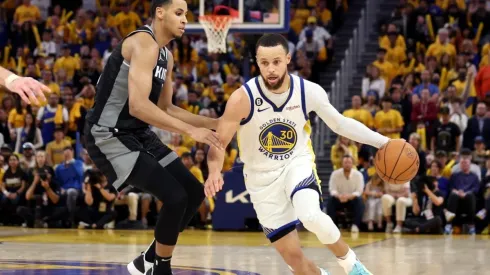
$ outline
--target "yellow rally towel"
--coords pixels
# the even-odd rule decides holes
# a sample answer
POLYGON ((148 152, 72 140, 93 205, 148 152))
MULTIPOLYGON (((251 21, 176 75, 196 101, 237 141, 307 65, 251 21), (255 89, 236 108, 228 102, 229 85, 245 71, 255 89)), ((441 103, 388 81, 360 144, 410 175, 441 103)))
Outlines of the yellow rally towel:
POLYGON ((63 123, 63 106, 60 104, 58 104, 56 112, 54 118, 54 123, 60 125, 64 124, 63 123))

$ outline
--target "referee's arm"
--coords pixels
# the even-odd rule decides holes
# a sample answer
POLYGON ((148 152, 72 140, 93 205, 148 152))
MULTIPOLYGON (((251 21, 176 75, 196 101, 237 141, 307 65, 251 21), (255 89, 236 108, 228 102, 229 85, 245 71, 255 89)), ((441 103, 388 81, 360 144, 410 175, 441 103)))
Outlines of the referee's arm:
POLYGON ((178 119, 183 121, 196 127, 201 127, 211 129, 216 129, 218 124, 218 119, 211 118, 194 114, 177 106, 172 103, 173 87, 172 81, 173 69, 174 63, 173 56, 170 51, 167 51, 168 56, 167 59, 168 60, 166 80, 159 98, 158 105, 162 110, 166 112, 170 115, 178 119))

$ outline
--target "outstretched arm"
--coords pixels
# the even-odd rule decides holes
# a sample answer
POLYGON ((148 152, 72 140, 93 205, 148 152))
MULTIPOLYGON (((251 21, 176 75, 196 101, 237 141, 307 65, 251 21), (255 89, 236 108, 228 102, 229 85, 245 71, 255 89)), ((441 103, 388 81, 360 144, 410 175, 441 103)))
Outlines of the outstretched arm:
POLYGON ((5 87, 11 91, 18 94, 25 102, 29 104, 31 103, 39 104, 38 97, 45 102, 46 99, 43 92, 50 92, 49 88, 34 79, 30 77, 21 77, 17 75, 2 67, 0 67, 0 85, 5 87))
POLYGON ((159 47, 150 36, 144 33, 139 33, 126 40, 123 46, 123 55, 130 56, 130 64, 128 80, 129 94, 129 111, 131 115, 155 127, 190 136, 197 141, 221 148, 217 135, 211 131, 203 128, 197 128, 174 117, 161 110, 158 106, 151 102, 149 98, 152 86, 153 69, 159 54, 159 47))
POLYGON ((173 72, 172 72, 174 63, 172 55, 170 51, 167 51, 168 56, 167 58, 168 62, 166 80, 161 94, 158 102, 158 106, 164 111, 170 115, 191 125, 195 127, 201 127, 211 129, 216 129, 217 127, 218 119, 211 118, 194 114, 177 106, 172 103, 173 88, 172 79, 173 72))
POLYGON ((322 87, 314 83, 315 87, 307 88, 307 100, 306 104, 310 106, 309 110, 316 112, 318 115, 327 125, 333 131, 339 135, 346 137, 357 142, 370 145, 374 147, 379 148, 390 140, 386 137, 378 133, 373 131, 363 124, 353 119, 344 116, 337 111, 330 103, 327 94, 322 87))
MULTIPOLYGON (((241 87, 231 95, 227 103, 224 114, 219 120, 217 131, 224 148, 226 148, 239 128, 241 120, 247 117, 250 110, 250 104, 248 97, 241 87)), ((221 176, 221 173, 225 156, 225 151, 213 147, 209 149, 207 160, 209 172, 208 178, 205 184, 205 190, 206 196, 214 196, 216 192, 220 191, 223 184, 223 180, 221 176)))

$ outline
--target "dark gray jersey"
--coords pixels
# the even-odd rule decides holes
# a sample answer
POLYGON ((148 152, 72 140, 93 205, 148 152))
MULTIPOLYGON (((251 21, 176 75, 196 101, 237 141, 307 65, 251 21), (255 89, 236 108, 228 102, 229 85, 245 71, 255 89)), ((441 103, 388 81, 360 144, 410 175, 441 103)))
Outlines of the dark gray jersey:
MULTIPOLYGON (((115 48, 109 58, 96 86, 96 94, 94 106, 88 113, 86 118, 90 123, 102 126, 120 129, 138 129, 147 127, 150 125, 133 116, 129 112, 128 97, 129 99, 128 86, 128 77, 130 65, 124 59, 121 52, 124 38, 115 48)), ((168 57, 169 52, 166 48, 162 48, 159 55, 156 66, 153 71, 152 86, 149 98, 151 102, 157 104, 163 86, 166 80, 168 57)), ((137 33, 142 32, 148 33, 155 39, 153 31, 150 26, 146 25, 130 33, 125 39, 137 33)))

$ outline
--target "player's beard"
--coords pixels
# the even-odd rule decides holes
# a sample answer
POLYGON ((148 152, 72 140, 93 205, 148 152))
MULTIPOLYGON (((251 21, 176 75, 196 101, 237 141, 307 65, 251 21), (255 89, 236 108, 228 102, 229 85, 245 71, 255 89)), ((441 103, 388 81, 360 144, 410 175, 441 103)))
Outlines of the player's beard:
POLYGON ((262 79, 264 83, 264 84, 268 90, 275 90, 279 89, 282 85, 285 79, 287 72, 286 74, 287 70, 278 80, 276 84, 272 85, 270 85, 266 77, 265 77, 261 75, 262 79))

